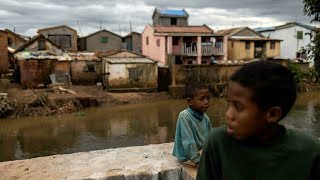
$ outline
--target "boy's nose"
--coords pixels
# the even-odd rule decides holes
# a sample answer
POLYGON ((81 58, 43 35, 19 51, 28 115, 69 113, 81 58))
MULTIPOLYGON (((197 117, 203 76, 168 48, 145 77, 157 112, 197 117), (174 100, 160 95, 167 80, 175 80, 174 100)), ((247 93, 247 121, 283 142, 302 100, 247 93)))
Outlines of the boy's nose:
POLYGON ((226 118, 226 120, 231 120, 232 121, 233 120, 233 116, 232 109, 230 108, 228 108, 225 114, 226 118))

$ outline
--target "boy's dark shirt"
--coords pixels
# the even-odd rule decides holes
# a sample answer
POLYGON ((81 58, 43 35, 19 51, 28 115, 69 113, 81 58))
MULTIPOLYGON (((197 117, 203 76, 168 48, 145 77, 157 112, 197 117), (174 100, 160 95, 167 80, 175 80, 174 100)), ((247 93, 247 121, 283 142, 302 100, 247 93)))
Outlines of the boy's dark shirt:
POLYGON ((237 141, 227 134, 226 127, 223 126, 212 130, 208 138, 208 142, 204 148, 199 167, 197 179, 204 180, 208 179, 209 180, 320 180, 320 145, 318 140, 295 130, 287 129, 286 130, 283 136, 276 140, 272 144, 264 145, 258 145, 255 143, 241 141, 237 141))

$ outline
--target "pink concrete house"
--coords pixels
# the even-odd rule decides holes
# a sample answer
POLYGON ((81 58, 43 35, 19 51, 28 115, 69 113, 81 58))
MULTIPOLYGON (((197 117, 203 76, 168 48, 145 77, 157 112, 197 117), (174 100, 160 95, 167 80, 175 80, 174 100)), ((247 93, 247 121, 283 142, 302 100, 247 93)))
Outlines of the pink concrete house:
POLYGON ((189 15, 184 9, 180 10, 163 10, 155 8, 152 18, 153 20, 153 25, 147 25, 142 34, 142 54, 151 58, 157 61, 163 65, 176 64, 209 64, 213 61, 220 60, 226 60, 227 49, 226 46, 227 39, 223 36, 215 35, 213 30, 206 25, 198 26, 192 26, 188 25, 188 21, 189 15))
POLYGON ((155 26, 147 25, 144 30, 142 34, 142 51, 143 55, 147 56, 165 65, 169 64, 168 59, 168 55, 175 56, 175 64, 210 64, 211 60, 227 60, 225 43, 226 39, 222 36, 216 36, 211 28, 205 25, 201 26, 155 26))

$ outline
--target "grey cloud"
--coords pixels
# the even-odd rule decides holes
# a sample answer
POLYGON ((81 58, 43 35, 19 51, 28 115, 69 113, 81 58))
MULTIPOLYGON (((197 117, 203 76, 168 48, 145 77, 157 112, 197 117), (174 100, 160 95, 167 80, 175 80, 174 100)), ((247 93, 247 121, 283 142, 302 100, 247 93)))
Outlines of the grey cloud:
POLYGON ((67 0, 35 0, 31 1, 19 0, 0 0, 0 29, 16 27, 17 33, 29 33, 26 35, 35 35, 30 32, 35 33, 36 29, 65 24, 78 30, 82 30, 84 34, 90 34, 94 30, 99 30, 101 24, 103 28, 114 31, 123 35, 125 31, 129 31, 131 22, 133 31, 141 32, 146 24, 151 23, 151 16, 154 8, 170 8, 187 9, 190 16, 190 24, 206 24, 210 26, 241 25, 250 26, 267 23, 251 17, 257 17, 266 21, 270 19, 275 22, 300 21, 306 23, 310 21, 309 17, 303 15, 303 0, 212 0, 113 0, 67 0), (209 13, 203 10, 212 9, 209 13), (214 18, 207 18, 209 16, 214 18))

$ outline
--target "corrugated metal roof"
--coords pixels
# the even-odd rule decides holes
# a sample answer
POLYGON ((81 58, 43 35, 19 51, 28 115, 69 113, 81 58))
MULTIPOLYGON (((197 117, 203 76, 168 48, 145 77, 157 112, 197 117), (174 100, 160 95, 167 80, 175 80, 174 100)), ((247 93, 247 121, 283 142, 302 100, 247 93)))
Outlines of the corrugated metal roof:
POLYGON ((228 39, 243 40, 266 40, 273 41, 271 40, 276 41, 283 41, 279 39, 274 39, 265 37, 251 36, 233 36, 228 39))
POLYGON ((114 64, 130 64, 145 63, 150 64, 155 63, 157 63, 147 58, 104 58, 102 59, 109 63, 114 64))
POLYGON ((254 29, 257 33, 258 32, 270 31, 274 31, 275 29, 275 27, 262 27, 254 29))
POLYGON ((188 16, 184 10, 159 10, 159 13, 162 15, 167 15, 182 16, 188 16))
POLYGON ((213 30, 207 26, 205 25, 201 26, 158 26, 154 27, 156 33, 213 33, 213 30))
POLYGON ((310 30, 314 30, 316 28, 309 25, 297 22, 289 22, 287 23, 282 25, 270 27, 260 28, 256 28, 255 31, 259 32, 274 31, 280 29, 282 29, 294 26, 297 25, 295 26, 300 26, 310 30))

